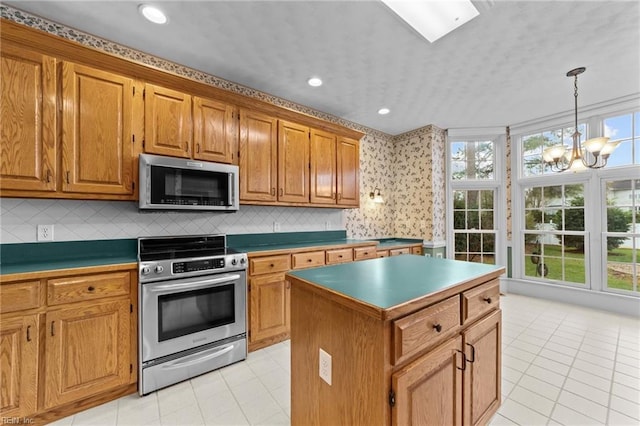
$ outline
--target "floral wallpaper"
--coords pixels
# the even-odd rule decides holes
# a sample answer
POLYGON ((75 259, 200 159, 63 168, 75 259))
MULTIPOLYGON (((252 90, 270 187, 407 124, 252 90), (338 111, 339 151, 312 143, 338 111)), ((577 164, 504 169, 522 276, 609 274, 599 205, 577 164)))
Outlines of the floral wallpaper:
POLYGON ((425 235, 425 239, 434 243, 444 243, 446 240, 446 141, 447 136, 446 131, 435 126, 431 126, 430 140, 431 152, 431 174, 432 178, 431 187, 431 203, 433 207, 432 220, 432 234, 429 239, 425 235))

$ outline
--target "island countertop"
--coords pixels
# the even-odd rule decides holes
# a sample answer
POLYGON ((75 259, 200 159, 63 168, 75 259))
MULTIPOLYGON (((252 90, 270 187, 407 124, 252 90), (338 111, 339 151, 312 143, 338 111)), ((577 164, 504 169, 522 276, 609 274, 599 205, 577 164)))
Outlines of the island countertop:
POLYGON ((366 260, 356 262, 289 272, 287 276, 315 291, 325 293, 334 300, 381 319, 391 319, 428 305, 435 298, 441 298, 451 292, 459 292, 483 282, 496 278, 505 272, 504 267, 436 258, 408 255, 366 260))

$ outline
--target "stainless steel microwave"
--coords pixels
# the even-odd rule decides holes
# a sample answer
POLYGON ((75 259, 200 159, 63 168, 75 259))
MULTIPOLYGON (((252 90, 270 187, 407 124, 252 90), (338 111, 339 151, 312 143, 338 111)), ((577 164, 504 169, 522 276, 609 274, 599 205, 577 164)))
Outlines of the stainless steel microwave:
POLYGON ((139 154, 139 208, 147 210, 182 210, 223 211, 232 212, 239 210, 239 166, 146 154, 139 154))

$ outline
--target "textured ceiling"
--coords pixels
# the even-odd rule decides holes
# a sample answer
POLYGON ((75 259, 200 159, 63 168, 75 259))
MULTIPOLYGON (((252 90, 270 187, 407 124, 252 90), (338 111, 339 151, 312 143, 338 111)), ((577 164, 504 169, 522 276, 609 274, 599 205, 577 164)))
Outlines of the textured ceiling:
POLYGON ((138 1, 7 1, 3 3, 63 24, 208 73, 391 134, 397 134, 431 124, 444 128, 506 126, 573 109, 573 83, 564 73, 575 67, 585 66, 588 70, 579 77, 580 105, 587 105, 640 92, 640 1, 510 1, 488 0, 473 2, 481 13, 478 17, 432 44, 423 39, 379 1, 156 1, 148 1, 158 5, 169 15, 169 24, 160 27, 145 21, 137 12, 138 1), (307 86, 306 79, 316 75, 323 79, 324 85, 318 88, 307 86), (390 108, 391 114, 380 116, 376 111, 383 106, 390 108))

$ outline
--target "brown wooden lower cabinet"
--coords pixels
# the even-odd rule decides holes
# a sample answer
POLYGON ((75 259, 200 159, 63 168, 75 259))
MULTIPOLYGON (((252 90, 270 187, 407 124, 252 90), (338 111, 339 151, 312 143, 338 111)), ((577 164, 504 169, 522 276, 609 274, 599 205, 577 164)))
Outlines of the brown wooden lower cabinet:
POLYGON ((284 273, 253 276, 249 281, 250 289, 250 345, 254 349, 266 346, 271 343, 275 343, 278 339, 283 340, 288 337, 290 324, 289 303, 290 285, 285 279, 284 273))
POLYGON ((36 424, 57 419, 135 391, 137 377, 136 340, 137 332, 136 303, 137 265, 111 265, 111 266, 7 275, 3 276, 0 291, 2 306, 0 313, 0 414, 3 418, 16 417, 32 418, 36 424))

